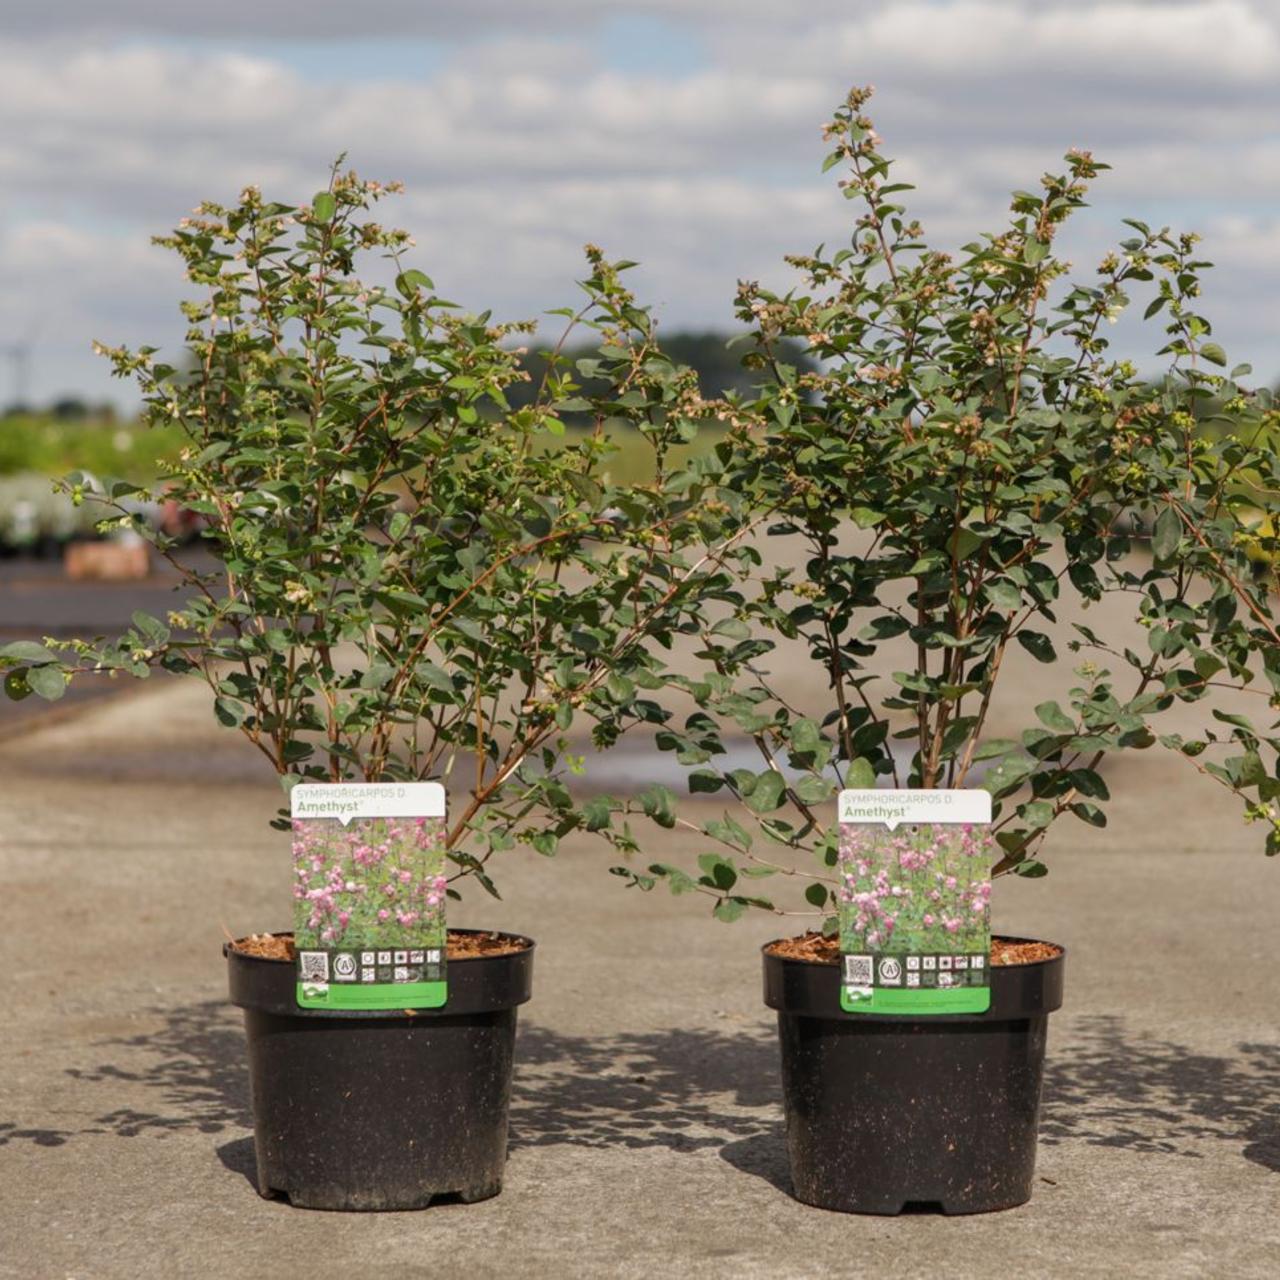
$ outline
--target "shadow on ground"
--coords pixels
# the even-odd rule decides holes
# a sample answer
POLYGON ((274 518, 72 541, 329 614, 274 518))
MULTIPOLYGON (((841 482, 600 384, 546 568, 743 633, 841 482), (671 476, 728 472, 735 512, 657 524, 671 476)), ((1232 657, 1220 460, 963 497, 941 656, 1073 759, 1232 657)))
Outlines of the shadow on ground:
POLYGON ((1280 1173, 1280 1044, 1240 1043, 1233 1058, 1197 1054, 1174 1042, 1127 1032, 1122 1018, 1102 1015, 1077 1021, 1070 1039, 1050 1040, 1040 1138, 1049 1146, 1067 1140, 1139 1151, 1195 1157, 1203 1154, 1192 1144, 1214 1139, 1244 1143, 1244 1158, 1280 1173))
POLYGON ((563 1036, 533 1025, 521 1031, 512 1108, 512 1146, 555 1145, 649 1147, 690 1150, 721 1146, 726 1139, 758 1136, 776 1126, 778 1089, 775 1043, 755 1029, 738 1033, 703 1030, 677 1030, 600 1038, 563 1036))
POLYGON ((207 1001, 181 1009, 149 1011, 160 1027, 157 1031, 99 1041, 96 1047, 105 1052, 106 1060, 93 1068, 67 1068, 64 1074, 84 1087, 85 1097, 116 1093, 146 1104, 113 1107, 78 1129, 24 1128, 0 1123, 0 1145, 23 1138, 45 1146, 59 1146, 86 1134, 110 1134, 127 1139, 145 1133, 196 1132, 214 1134, 251 1125, 243 1034, 238 1013, 221 1001, 207 1001))
POLYGON ((531 1025, 521 1032, 512 1102, 511 1148, 563 1145, 590 1147, 660 1148, 687 1153, 712 1147, 731 1165, 788 1192, 791 1188, 781 1122, 776 1039, 770 1032, 754 1029, 739 1031, 682 1030, 625 1034, 609 1038, 567 1037, 531 1025))
MULTIPOLYGON (((695 1151, 714 1147, 733 1166, 785 1189, 788 1181, 779 1106, 776 1041, 768 1028, 674 1030, 596 1038, 567 1036, 527 1023, 520 1032, 512 1106, 512 1148, 563 1145, 695 1151)), ((1173 1041, 1132 1034, 1118 1017, 1076 1020, 1071 1035, 1053 1041, 1046 1077, 1041 1139, 1051 1145, 1067 1141, 1196 1158, 1205 1140, 1239 1143, 1246 1160, 1280 1173, 1280 1044, 1242 1043, 1231 1058, 1196 1054, 1173 1041)), ((217 1153, 228 1168, 252 1177, 251 1120, 243 1034, 237 1013, 219 1000, 177 1010, 156 1010, 157 1031, 97 1042, 104 1059, 92 1069, 66 1069, 81 1099, 124 1099, 79 1128, 0 1122, 0 1145, 20 1141, 60 1148, 81 1136, 240 1132, 217 1153)))

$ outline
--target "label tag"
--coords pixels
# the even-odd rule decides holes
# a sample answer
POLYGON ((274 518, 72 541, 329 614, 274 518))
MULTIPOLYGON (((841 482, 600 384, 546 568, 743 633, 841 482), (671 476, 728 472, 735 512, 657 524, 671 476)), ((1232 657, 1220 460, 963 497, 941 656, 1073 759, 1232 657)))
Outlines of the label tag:
POLYGON ((446 965, 445 791, 440 783, 307 783, 294 785, 291 794, 297 999, 299 1007, 355 1010, 437 1008, 447 1002, 446 965))
POLYGON ((917 1015, 984 1012, 990 1007, 990 870, 997 858, 991 823, 991 796, 984 790, 869 790, 842 790, 839 799, 839 916, 842 972, 841 1005, 846 1012, 917 1015))

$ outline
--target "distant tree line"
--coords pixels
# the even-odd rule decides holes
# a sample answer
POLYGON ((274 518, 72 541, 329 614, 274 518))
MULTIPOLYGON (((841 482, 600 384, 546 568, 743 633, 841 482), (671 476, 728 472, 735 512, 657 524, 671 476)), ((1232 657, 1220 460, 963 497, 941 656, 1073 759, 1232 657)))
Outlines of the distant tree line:
MULTIPOLYGON (((702 396, 714 400, 732 392, 747 398, 754 396, 756 386, 767 379, 764 373, 743 367, 742 358, 750 348, 745 342, 730 346, 735 336, 718 330, 698 332, 677 332, 659 337, 661 348, 673 361, 687 365, 697 373, 702 396)), ((546 370, 547 347, 530 351, 524 362, 530 376, 529 382, 508 388, 507 398, 516 408, 533 401, 546 370)), ((779 344, 779 353, 782 359, 802 370, 816 370, 816 363, 801 344, 791 339, 783 339, 779 344)), ((588 358, 597 354, 594 348, 569 346, 560 354, 570 367, 580 358, 588 358)), ((578 374, 578 379, 586 392, 590 393, 592 380, 578 374)))
POLYGON ((81 422, 94 421, 108 423, 116 422, 117 408, 110 400, 92 403, 80 397, 72 395, 57 398, 43 407, 17 402, 10 403, 0 410, 0 419, 25 418, 43 418, 66 422, 81 422))

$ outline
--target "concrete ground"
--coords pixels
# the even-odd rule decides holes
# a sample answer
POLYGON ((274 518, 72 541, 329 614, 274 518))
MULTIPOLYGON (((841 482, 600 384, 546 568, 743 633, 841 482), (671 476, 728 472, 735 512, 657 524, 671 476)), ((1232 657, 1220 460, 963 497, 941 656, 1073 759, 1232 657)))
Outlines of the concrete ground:
MULTIPOLYGON (((252 753, 215 726, 197 687, 174 681, 10 732, 0 747, 0 869, 5 995, 0 1055, 0 1275, 21 1280, 230 1276, 702 1277, 1273 1276, 1280 1265, 1280 1018, 1276 955, 1280 871, 1222 794, 1176 762, 1152 756, 1111 771, 1111 826, 1101 833, 1077 824, 1057 830, 1048 879, 999 883, 996 927, 1056 939, 1069 946, 1066 1008, 1053 1018, 1037 1190, 1027 1207, 986 1217, 855 1218, 803 1207, 788 1195, 773 1028, 760 999, 758 944, 780 930, 769 919, 715 925, 690 898, 640 897, 606 874, 607 853, 578 841, 552 862, 519 853, 502 872, 503 903, 469 897, 456 922, 518 928, 538 937, 534 1001, 522 1011, 510 1157, 504 1194, 478 1206, 442 1205, 415 1214, 325 1215, 259 1199, 252 1188, 250 1123, 239 1016, 226 1002, 221 937, 287 924, 289 870, 283 838, 266 825, 281 796, 252 753)), ((681 841, 664 834, 646 852, 678 856, 681 841)))

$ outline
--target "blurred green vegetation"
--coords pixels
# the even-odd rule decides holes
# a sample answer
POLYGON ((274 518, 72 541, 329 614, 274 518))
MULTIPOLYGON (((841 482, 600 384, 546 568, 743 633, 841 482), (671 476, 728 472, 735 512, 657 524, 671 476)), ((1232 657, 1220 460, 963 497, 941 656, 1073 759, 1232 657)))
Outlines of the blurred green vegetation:
MULTIPOLYGON (((101 477, 128 479, 136 483, 150 483, 160 475, 159 462, 175 460, 186 439, 178 428, 147 429, 136 423, 59 421, 41 413, 0 418, 0 476, 58 479, 80 469, 101 477)), ((611 480, 622 484, 643 482, 654 476, 653 450, 645 439, 631 431, 615 434, 617 449, 607 464, 611 480)), ((705 428, 694 445, 676 451, 676 462, 710 450, 722 433, 705 428)), ((566 435, 571 438, 586 429, 571 424, 566 435)), ((556 442, 549 439, 544 447, 556 448, 556 442)))
MULTIPOLYGON (((615 450, 606 461, 604 469, 610 482, 621 485, 636 485, 650 482, 655 478, 654 450, 645 438, 633 431, 618 431, 610 434, 615 450)), ((677 446, 668 450, 666 457, 669 471, 688 462, 690 458, 707 454, 723 436, 724 431, 704 423, 700 426, 697 438, 691 445, 677 446)), ((569 425, 564 438, 571 439, 585 433, 585 428, 569 425)), ((555 440, 545 440, 542 447, 551 449, 556 447, 555 440)))
MULTIPOLYGON (((92 407, 72 398, 49 406, 47 410, 11 410, 0 417, 0 476, 42 476, 57 479, 79 469, 101 476, 147 483, 160 476, 159 460, 174 461, 185 440, 178 427, 146 429, 136 422, 116 421, 107 407, 92 407)), ((721 332, 671 333, 661 343, 674 360, 688 364, 697 371, 703 396, 714 399, 731 392, 750 398, 762 376, 742 367, 743 346, 729 346, 732 336, 721 332)), ((609 462, 610 477, 619 484, 644 482, 653 475, 653 450, 643 438, 629 431, 616 434, 617 451, 609 462)), ((512 387, 508 399, 517 407, 532 400, 545 369, 545 352, 533 351, 526 362, 532 381, 512 387)), ((685 461, 690 454, 708 452, 722 434, 709 428, 674 460, 685 461)), ((796 343, 786 352, 789 362, 808 368, 812 362, 796 343)), ((566 415, 569 436, 588 429, 585 420, 566 415)), ((570 362, 596 354, 591 347, 565 351, 570 362)), ((591 379, 581 379, 589 394, 591 379)))
POLYGON ((158 460, 176 458, 185 438, 177 427, 147 429, 136 423, 125 423, 102 418, 66 419, 43 413, 23 413, 0 417, 0 476, 33 473, 56 479, 78 469, 99 475, 147 482, 159 476, 158 460))

